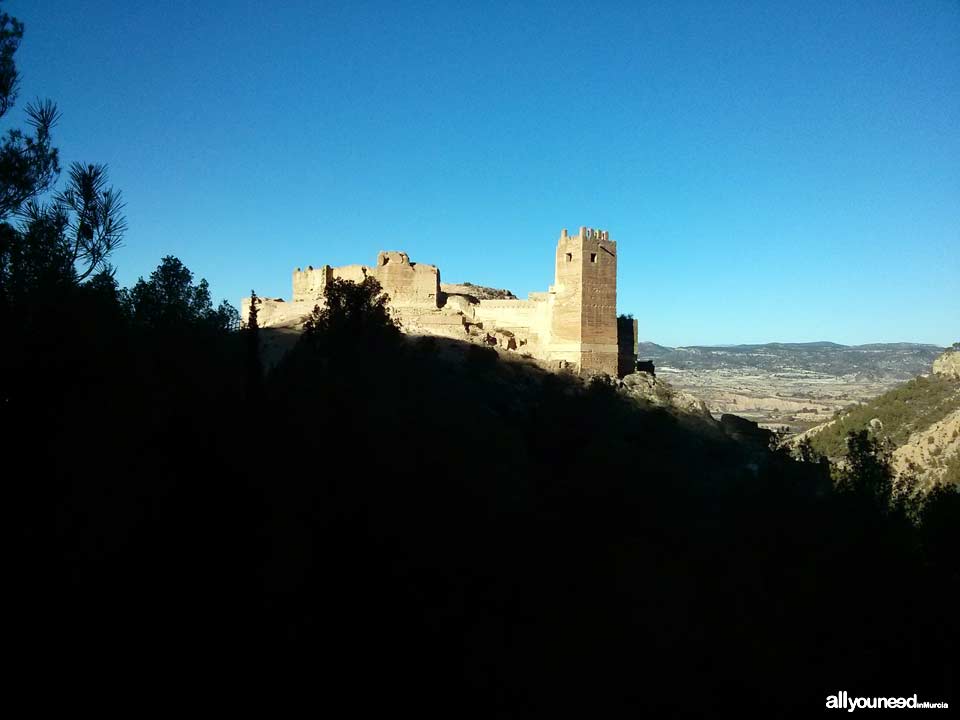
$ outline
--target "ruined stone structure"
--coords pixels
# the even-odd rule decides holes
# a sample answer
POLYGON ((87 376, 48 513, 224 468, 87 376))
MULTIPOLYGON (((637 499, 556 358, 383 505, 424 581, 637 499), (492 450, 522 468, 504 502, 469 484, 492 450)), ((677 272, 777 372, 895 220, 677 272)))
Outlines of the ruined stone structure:
POLYGON ((376 267, 353 265, 334 268, 326 265, 318 269, 309 266, 305 271, 298 268, 293 272, 293 302, 305 301, 312 303, 322 298, 326 283, 335 278, 360 282, 366 277, 374 277, 389 294, 393 308, 417 308, 435 310, 439 307, 439 271, 435 266, 411 263, 405 252, 382 252, 378 254, 376 267))
MULTIPOLYGON (((390 298, 390 305, 406 333, 431 334, 491 344, 536 358, 554 368, 614 375, 632 372, 636 356, 637 321, 618 322, 616 308, 617 246, 606 231, 582 227, 576 236, 562 230, 555 254, 555 281, 547 291, 531 293, 528 299, 478 299, 463 292, 443 292, 437 266, 412 263, 404 252, 379 252, 376 266, 310 267, 294 270, 292 303, 276 299, 260 299, 259 318, 260 327, 294 327, 302 323, 315 305, 322 302, 325 285, 335 278, 360 282, 366 277, 376 278, 390 298)), ((242 301, 243 318, 249 313, 249 297, 242 301)))

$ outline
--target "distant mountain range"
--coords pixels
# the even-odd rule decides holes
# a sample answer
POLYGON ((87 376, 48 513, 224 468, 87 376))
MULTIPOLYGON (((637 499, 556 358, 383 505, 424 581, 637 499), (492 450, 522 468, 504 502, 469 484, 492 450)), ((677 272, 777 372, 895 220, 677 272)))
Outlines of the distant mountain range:
POLYGON ((657 367, 666 367, 683 370, 758 369, 767 372, 808 372, 834 376, 854 376, 858 379, 907 379, 929 372, 933 361, 945 348, 935 345, 908 343, 879 343, 851 346, 828 342, 669 347, 650 342, 640 342, 638 356, 639 360, 653 360, 657 367))

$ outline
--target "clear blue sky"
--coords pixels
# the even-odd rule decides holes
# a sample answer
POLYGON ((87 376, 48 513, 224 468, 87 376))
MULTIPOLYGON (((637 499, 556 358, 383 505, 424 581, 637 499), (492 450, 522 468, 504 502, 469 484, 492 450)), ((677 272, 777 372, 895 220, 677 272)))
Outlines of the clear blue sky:
POLYGON ((960 2, 624 2, 284 2, 9 0, 0 6, 27 24, 17 62, 23 75, 21 101, 4 122, 22 124, 24 100, 38 96, 55 99, 64 115, 55 135, 64 161, 105 162, 127 201, 127 246, 114 257, 122 285, 148 274, 165 254, 175 254, 235 305, 249 291, 290 298, 290 273, 294 266, 374 262, 379 249, 404 249, 415 260, 439 265, 444 279, 507 287, 522 296, 551 283, 554 246, 561 227, 607 228, 619 246, 619 310, 639 317, 641 338, 667 344, 830 340, 844 343, 911 341, 947 344, 960 339, 960 2))

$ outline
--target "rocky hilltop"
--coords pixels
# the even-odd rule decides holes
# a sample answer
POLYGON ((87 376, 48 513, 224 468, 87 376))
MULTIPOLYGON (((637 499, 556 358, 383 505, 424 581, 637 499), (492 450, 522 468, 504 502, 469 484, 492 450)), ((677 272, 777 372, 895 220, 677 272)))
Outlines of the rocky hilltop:
POLYGON ((911 434, 905 444, 895 450, 893 454, 894 469, 899 472, 914 472, 927 485, 946 480, 960 485, 960 475, 957 467, 960 463, 960 409, 957 409, 941 420, 911 434))
POLYGON ((478 285, 468 282, 461 283, 440 283, 440 288, 441 292, 448 296, 454 296, 459 295, 471 298, 474 303, 483 300, 517 299, 517 296, 509 290, 478 285))
POLYGON ((942 376, 960 379, 960 342, 935 359, 932 368, 934 373, 942 376))
POLYGON ((708 407, 702 400, 687 392, 674 388, 668 383, 655 377, 652 373, 642 372, 636 372, 625 377, 618 383, 618 389, 627 396, 654 405, 713 419, 708 407))

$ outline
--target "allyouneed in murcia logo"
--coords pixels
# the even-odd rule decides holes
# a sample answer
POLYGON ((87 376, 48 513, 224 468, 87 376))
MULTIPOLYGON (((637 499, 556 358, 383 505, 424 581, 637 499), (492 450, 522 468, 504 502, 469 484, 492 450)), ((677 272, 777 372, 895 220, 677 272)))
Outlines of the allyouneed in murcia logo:
POLYGON ((874 697, 870 698, 862 697, 852 697, 845 691, 840 691, 835 695, 828 696, 826 700, 826 708, 845 710, 849 712, 859 709, 897 709, 901 708, 908 709, 926 708, 935 709, 948 709, 948 702, 941 702, 919 701, 916 694, 908 698, 900 697, 892 698, 874 697))

